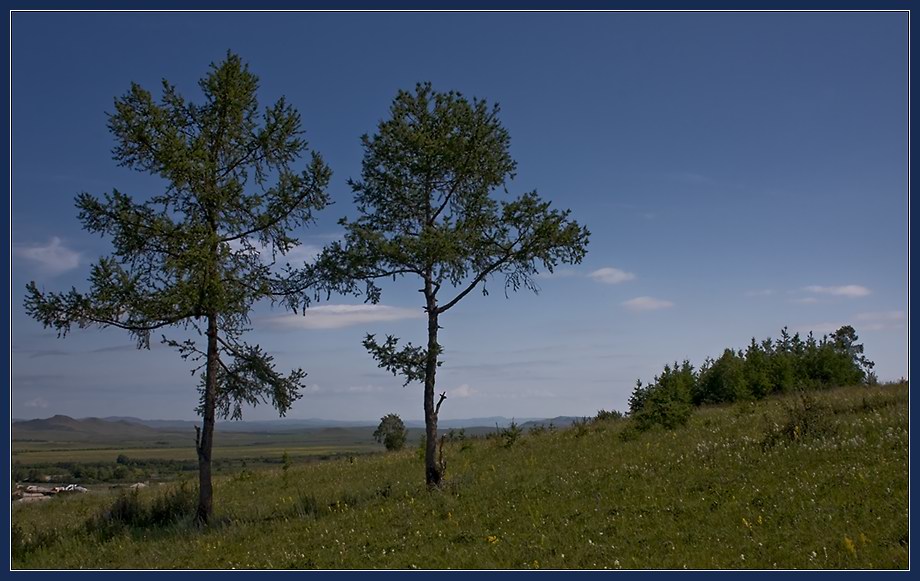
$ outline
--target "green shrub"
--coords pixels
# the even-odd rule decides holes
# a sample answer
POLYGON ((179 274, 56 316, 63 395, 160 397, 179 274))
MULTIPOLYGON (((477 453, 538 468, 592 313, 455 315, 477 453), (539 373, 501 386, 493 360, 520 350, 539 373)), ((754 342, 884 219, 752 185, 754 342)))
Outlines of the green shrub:
POLYGON ((499 432, 503 447, 508 448, 513 446, 523 434, 523 430, 513 419, 507 428, 500 428, 499 432))
POLYGON ((197 490, 186 481, 155 497, 149 510, 146 524, 156 526, 168 525, 194 516, 197 508, 197 490))
POLYGON ((827 405, 820 402, 812 395, 801 391, 790 401, 782 403, 782 417, 780 422, 771 422, 765 431, 761 444, 762 449, 766 450, 782 443, 797 443, 807 439, 824 437, 833 433, 834 427, 831 421, 833 410, 827 405))
POLYGON ((141 502, 138 489, 134 489, 128 492, 123 491, 116 498, 112 505, 103 515, 103 519, 109 523, 114 524, 121 524, 130 526, 143 525, 147 518, 147 514, 141 502))
POLYGON ((534 436, 540 436, 548 432, 548 430, 546 426, 542 424, 535 424, 530 427, 528 431, 529 435, 534 436))
POLYGON ((37 550, 50 547, 68 537, 73 536, 74 532, 57 526, 51 526, 47 528, 26 532, 22 527, 14 523, 11 527, 11 555, 14 560, 18 560, 37 550))
POLYGON ((692 407, 690 403, 677 398, 672 397, 664 391, 659 390, 654 392, 640 411, 634 418, 636 427, 641 431, 646 431, 657 425, 667 429, 674 429, 686 425, 692 413, 692 407))
POLYGON ((594 419, 596 421, 611 421, 620 420, 625 417, 623 413, 619 411, 615 410, 608 411, 604 409, 600 409, 597 413, 594 419))
POLYGON ((28 538, 20 525, 14 522, 11 527, 10 537, 11 549, 11 555, 13 560, 19 559, 26 555, 29 550, 28 538))
POLYGON ((314 495, 309 495, 301 492, 298 496, 297 505, 297 510, 299 515, 305 517, 310 516, 315 517, 320 515, 320 504, 314 495))
POLYGON ((623 442, 628 442, 636 440, 641 436, 641 432, 635 421, 629 421, 625 427, 618 434, 619 439, 623 442))

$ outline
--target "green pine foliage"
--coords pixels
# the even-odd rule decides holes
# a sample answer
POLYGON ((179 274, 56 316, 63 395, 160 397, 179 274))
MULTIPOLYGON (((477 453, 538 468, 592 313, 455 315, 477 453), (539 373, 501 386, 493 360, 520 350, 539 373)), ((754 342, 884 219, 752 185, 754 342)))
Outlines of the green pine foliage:
POLYGON ((847 325, 817 341, 811 333, 803 340, 799 334, 790 335, 787 328, 782 329, 779 342, 769 338, 759 343, 753 338, 745 350, 726 349, 718 359, 707 359, 696 373, 687 360, 679 367, 666 365, 662 373, 646 386, 639 380, 629 400, 629 414, 636 429, 645 430, 657 425, 670 429, 684 424, 694 406, 762 399, 772 394, 781 394, 799 390, 825 389, 850 385, 870 385, 878 382, 871 370, 875 364, 864 356, 864 350, 853 327, 847 325))
POLYGON ((691 399, 692 391, 697 381, 693 366, 688 361, 684 361, 680 366, 675 362, 673 366, 665 365, 663 372, 655 378, 653 383, 643 388, 645 392, 641 399, 641 405, 631 410, 630 415, 640 430, 648 429, 654 425, 660 425, 670 429, 685 425, 692 412, 691 399))

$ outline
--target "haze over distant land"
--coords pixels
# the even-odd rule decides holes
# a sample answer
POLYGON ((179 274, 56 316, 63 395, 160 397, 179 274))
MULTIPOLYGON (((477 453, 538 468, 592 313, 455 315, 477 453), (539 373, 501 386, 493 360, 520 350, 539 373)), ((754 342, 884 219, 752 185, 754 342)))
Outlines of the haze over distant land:
MULTIPOLYGON (((697 366, 707 357, 789 329, 819 335, 853 324, 881 381, 907 376, 907 15, 900 13, 325 14, 16 13, 12 41, 12 416, 24 418, 113 416, 194 420, 198 396, 189 365, 161 344, 140 352, 122 331, 76 330, 62 341, 24 315, 23 288, 31 279, 46 289, 84 288, 91 263, 111 249, 106 240, 80 230, 72 198, 83 190, 98 195, 116 188, 141 199, 158 192, 162 183, 113 163, 106 113, 134 81, 154 91, 165 76, 194 101, 201 72, 232 48, 260 78, 263 106, 283 95, 301 112, 307 139, 332 168, 332 206, 322 212, 290 259, 308 260, 341 233, 336 220, 356 215, 347 179, 360 173, 360 136, 376 129, 396 91, 422 81, 500 103, 518 168, 511 195, 534 189, 593 231, 585 263, 539 277, 540 295, 519 292, 506 299, 499 280, 488 285, 489 296, 475 292, 441 320, 445 359, 437 384, 447 392, 440 426, 450 428, 450 418, 525 418, 594 415, 599 408, 623 410, 637 378, 650 381, 665 363, 688 358, 697 366)), ((308 387, 287 417, 367 422, 393 411, 405 418, 421 418, 421 389, 380 370, 360 345, 365 333, 392 334, 419 344, 426 331, 415 283, 388 283, 380 306, 339 297, 317 303, 302 317, 263 305, 254 313, 252 339, 275 357, 280 368, 303 367, 308 387)), ((271 408, 246 410, 245 420, 273 420, 271 408)))

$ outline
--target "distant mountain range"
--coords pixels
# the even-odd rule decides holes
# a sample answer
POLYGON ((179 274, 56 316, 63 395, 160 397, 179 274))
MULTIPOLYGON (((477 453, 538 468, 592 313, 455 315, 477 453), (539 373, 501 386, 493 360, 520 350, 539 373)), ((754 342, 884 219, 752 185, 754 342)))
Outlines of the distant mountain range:
MULTIPOLYGON (((72 435, 87 433, 116 437, 122 434, 134 436, 141 435, 152 435, 161 431, 192 430, 200 422, 185 420, 148 420, 127 416, 112 416, 101 418, 88 418, 76 419, 63 415, 56 415, 50 418, 27 420, 13 419, 13 427, 17 435, 32 432, 60 431, 72 435)), ((310 418, 306 419, 284 419, 261 421, 219 421, 216 428, 222 431, 245 432, 281 432, 317 428, 342 427, 376 427, 380 420, 350 421, 310 418)), ((525 428, 534 425, 547 425, 551 423, 560 427, 567 426, 579 418, 564 416, 553 418, 509 418, 502 416, 459 419, 445 419, 438 422, 440 429, 455 429, 477 427, 507 427, 513 421, 525 428)), ((407 428, 424 428, 424 420, 406 420, 407 428)))
MULTIPOLYGON (((32 446, 51 447, 58 446, 69 447, 75 444, 82 446, 130 448, 163 447, 187 447, 194 439, 194 428, 198 422, 179 420, 146 420, 130 417, 116 417, 75 419, 64 415, 56 415, 50 418, 12 421, 12 439, 13 449, 32 446)), ((268 440, 274 443, 312 442, 333 445, 352 443, 370 444, 372 440, 371 435, 379 422, 337 421, 318 419, 283 419, 271 421, 220 422, 217 427, 223 445, 251 445, 268 440)), ((465 429, 469 435, 484 435, 509 425, 512 420, 501 416, 447 420, 438 423, 442 433, 452 429, 465 429)), ((553 419, 525 418, 513 420, 525 430, 535 425, 551 423, 560 428, 568 425, 576 418, 558 417, 553 419)), ((407 426, 413 441, 422 436, 424 423, 420 421, 408 421, 407 426)))
POLYGON ((86 441, 95 441, 101 438, 111 440, 129 440, 154 438, 163 432, 153 427, 121 420, 115 420, 96 418, 75 419, 64 415, 56 415, 50 418, 21 421, 14 421, 12 427, 14 440, 48 440, 81 442, 86 441))

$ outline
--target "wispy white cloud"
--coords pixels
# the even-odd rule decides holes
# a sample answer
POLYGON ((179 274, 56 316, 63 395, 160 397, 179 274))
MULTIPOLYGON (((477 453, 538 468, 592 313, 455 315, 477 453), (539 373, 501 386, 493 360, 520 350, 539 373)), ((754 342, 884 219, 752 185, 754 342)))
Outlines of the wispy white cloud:
POLYGON ((588 276, 596 281, 608 284, 618 284, 629 281, 634 280, 637 276, 633 273, 612 267, 604 267, 590 273, 588 276))
POLYGON ((797 298, 789 299, 789 302, 799 304, 814 304, 820 301, 815 297, 801 297, 797 298))
POLYGON ((818 294, 824 294, 834 296, 838 296, 850 298, 856 298, 868 296, 872 291, 864 286, 858 285, 828 286, 811 285, 804 288, 805 291, 818 294))
POLYGON ((362 385, 352 385, 332 387, 322 387, 315 383, 302 388, 301 392, 305 394, 316 395, 318 394, 327 396, 348 395, 365 395, 384 391, 384 386, 370 384, 362 385))
POLYGON ((905 313, 902 311, 884 311, 882 312, 870 312, 860 313, 855 316, 857 330, 876 331, 904 328, 905 313))
POLYGON ((20 244, 15 246, 14 251, 15 255, 29 262, 42 273, 50 275, 57 275, 80 266, 81 254, 65 246, 60 238, 54 236, 47 244, 20 244))
POLYGON ((288 330, 309 329, 334 329, 363 324, 419 318, 423 317, 423 312, 419 309, 413 309, 383 305, 363 304, 333 304, 307 308, 305 315, 295 314, 288 314, 270 317, 262 319, 268 326, 278 329, 288 330))
POLYGON ((556 268, 552 273, 548 272, 543 272, 536 275, 536 278, 545 279, 567 278, 578 277, 587 277, 599 282, 607 284, 618 284, 636 279, 636 274, 612 267, 604 267, 593 271, 587 274, 574 268, 556 268))
MULTIPOLYGON (((273 261, 279 264, 289 263, 293 265, 305 262, 310 263, 314 262, 322 250, 321 246, 313 244, 300 244, 292 248, 284 255, 277 253, 273 259, 270 247, 261 245, 257 240, 253 240, 252 243, 255 250, 265 264, 271 264, 273 261)), ((237 240, 229 242, 230 247, 235 251, 243 250, 243 244, 237 240)))
POLYGON ((39 397, 28 401, 24 403, 24 407, 31 408, 41 408, 43 409, 48 407, 49 403, 43 398, 39 397))
POLYGON ((285 256, 277 258, 279 262, 285 262, 293 264, 302 262, 313 263, 322 251, 322 247, 310 244, 301 244, 291 249, 285 256))
POLYGON ((631 311, 651 311, 669 308, 674 306, 673 302, 646 296, 641 296, 626 301, 620 304, 631 311))
POLYGON ((456 398, 467 398, 474 395, 479 392, 472 388, 467 384, 463 384, 458 387, 452 390, 448 390, 448 396, 456 398))

